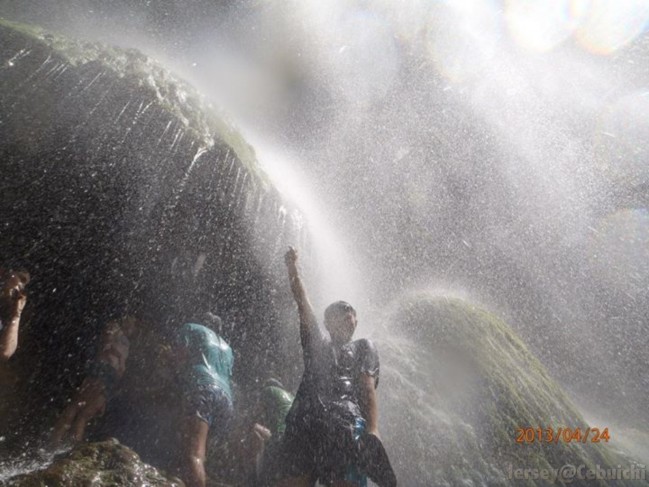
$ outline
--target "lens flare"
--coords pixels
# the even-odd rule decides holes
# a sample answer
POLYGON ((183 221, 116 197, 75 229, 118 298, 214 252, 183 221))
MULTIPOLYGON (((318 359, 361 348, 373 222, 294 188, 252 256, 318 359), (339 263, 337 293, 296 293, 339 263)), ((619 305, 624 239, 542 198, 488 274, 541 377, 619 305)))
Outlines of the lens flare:
POLYGON ((576 33, 576 38, 579 44, 587 50, 596 54, 606 55, 610 54, 631 42, 642 33, 649 19, 649 2, 645 0, 593 0, 589 5, 576 33))

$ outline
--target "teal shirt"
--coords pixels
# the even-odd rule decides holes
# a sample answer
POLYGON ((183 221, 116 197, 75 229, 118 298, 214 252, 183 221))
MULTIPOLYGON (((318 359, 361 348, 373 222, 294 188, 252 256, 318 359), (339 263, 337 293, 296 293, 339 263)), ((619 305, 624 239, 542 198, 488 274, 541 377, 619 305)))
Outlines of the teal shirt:
POLYGON ((234 358, 231 348, 227 342, 211 330, 203 325, 192 323, 187 323, 182 326, 178 332, 177 338, 179 345, 186 347, 189 351, 187 363, 179 375, 180 380, 186 390, 199 386, 206 386, 215 385, 222 389, 232 401, 231 378, 234 358))

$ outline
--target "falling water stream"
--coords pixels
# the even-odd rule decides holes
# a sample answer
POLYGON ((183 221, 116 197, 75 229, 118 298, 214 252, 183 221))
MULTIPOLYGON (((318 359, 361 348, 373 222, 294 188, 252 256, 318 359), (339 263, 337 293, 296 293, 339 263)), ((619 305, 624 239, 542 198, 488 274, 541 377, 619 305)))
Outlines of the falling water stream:
MULTIPOLYGON (((382 1, 192 2, 191 6, 168 0, 156 6, 88 1, 53 9, 47 2, 0 4, 0 16, 43 26, 68 38, 103 42, 94 47, 45 35, 47 46, 22 44, 2 60, 2 112, 3 208, 15 208, 4 228, 17 229, 1 246, 44 276, 34 283, 34 300, 60 327, 42 345, 36 339, 51 328, 37 317, 27 336, 30 354, 51 350, 83 357, 104 317, 98 310, 119 306, 125 296, 114 292, 115 280, 141 300, 160 300, 159 313, 177 317, 209 304, 226 313, 232 339, 247 365, 237 378, 244 385, 269 368, 295 386, 300 372, 291 303, 283 276, 282 251, 289 243, 299 246, 316 309, 343 298, 358 307, 359 334, 376 340, 382 359, 380 394, 384 439, 403 485, 517 485, 507 478, 507 466, 557 467, 569 462, 591 465, 649 461, 648 377, 649 313, 649 90, 649 3, 642 1, 382 1), (576 427, 616 425, 611 445, 564 445, 520 453, 513 430, 539 421, 576 427), (86 326, 64 323, 66 313, 84 308, 78 315, 86 326)), ((80 364, 44 362, 30 376, 46 384, 56 377, 70 387, 82 372, 80 364)), ((45 386, 41 394, 25 400, 38 411, 55 388, 45 386)), ((29 435, 46 425, 19 423, 29 435)))

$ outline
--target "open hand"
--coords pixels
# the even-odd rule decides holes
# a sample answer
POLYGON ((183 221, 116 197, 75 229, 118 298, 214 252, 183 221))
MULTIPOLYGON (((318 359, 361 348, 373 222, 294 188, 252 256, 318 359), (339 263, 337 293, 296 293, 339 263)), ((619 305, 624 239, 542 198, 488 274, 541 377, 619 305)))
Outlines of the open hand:
POLYGON ((100 380, 93 378, 86 378, 79 391, 60 416, 55 426, 52 434, 51 441, 54 446, 58 446, 68 434, 72 441, 77 442, 81 441, 84 436, 86 426, 91 419, 104 414, 106 405, 106 398, 105 387, 100 380))
POLYGON ((16 272, 10 271, 6 274, 5 271, 0 271, 2 273, 2 277, 6 277, 0 293, 0 297, 4 303, 6 307, 5 309, 11 314, 10 318, 15 318, 20 317, 26 303, 27 297, 25 291, 25 287, 29 281, 29 274, 25 272, 16 272))

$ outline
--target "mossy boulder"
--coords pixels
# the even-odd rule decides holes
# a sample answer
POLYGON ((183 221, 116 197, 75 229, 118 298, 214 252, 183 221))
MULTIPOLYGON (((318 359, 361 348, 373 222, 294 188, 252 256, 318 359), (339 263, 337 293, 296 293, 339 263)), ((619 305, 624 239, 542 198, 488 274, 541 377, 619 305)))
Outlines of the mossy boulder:
POLYGON ((151 466, 142 462, 134 451, 120 444, 117 440, 112 439, 106 441, 79 445, 70 451, 55 458, 54 462, 48 468, 12 478, 4 483, 4 487, 48 487, 52 486, 65 487, 108 486, 173 487, 184 487, 184 483, 178 479, 167 475, 151 466))
POLYGON ((54 56, 52 63, 62 62, 65 67, 80 68, 87 66, 98 66, 108 74, 121 78, 152 94, 160 108, 170 114, 207 147, 225 143, 235 152, 241 162, 264 184, 268 183, 267 176, 258 168, 254 151, 223 112, 213 105, 190 85, 167 70, 154 60, 135 49, 124 49, 100 43, 87 42, 67 37, 48 31, 37 26, 15 22, 0 18, 0 35, 3 39, 22 44, 23 49, 10 58, 3 65, 3 69, 12 69, 25 57, 29 57, 32 50, 48 49, 54 56))
MULTIPOLYGON (((49 428, 85 374, 85 363, 95 355, 97 338, 106 322, 128 312, 146 318, 155 332, 168 337, 183 321, 197 319, 206 310, 217 310, 225 322, 223 336, 238 353, 234 379, 241 388, 254 387, 256 378, 271 369, 282 375, 299 374, 293 361, 286 360, 285 330, 292 321, 293 307, 281 255, 288 242, 303 241, 297 210, 286 203, 266 176, 247 141, 222 112, 188 84, 142 52, 72 39, 36 27, 0 20, 0 209, 6 230, 0 236, 0 255, 34 275, 21 330, 21 344, 11 363, 19 380, 11 394, 0 394, 0 408, 8 412, 0 423, 0 459, 16 455, 23 443, 32 441, 49 428)), ((157 426, 138 423, 136 432, 140 438, 157 437, 157 426)), ((167 453, 149 442, 147 451, 137 448, 148 462, 167 453)), ((125 426, 133 418, 129 410, 114 421, 125 426)), ((118 431, 110 433, 133 447, 118 431)), ((290 353, 299 356, 297 342, 290 353)))
MULTIPOLYGON (((567 464, 593 469, 632 465, 633 460, 612 443, 538 441, 522 444, 516 441, 518 428, 579 428, 584 433, 589 426, 565 393, 510 327, 495 315, 462 300, 420 292, 402 299, 393 313, 390 334, 377 341, 382 356, 381 397, 381 428, 401 484, 411 486, 501 486, 518 485, 533 486, 554 485, 546 480, 516 479, 512 472, 517 469, 558 469, 567 464)), ((569 485, 630 486, 649 485, 641 480, 623 481, 583 480, 575 478, 569 485)))

